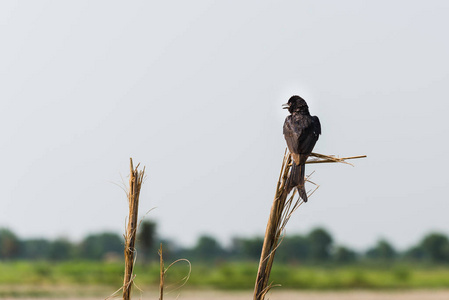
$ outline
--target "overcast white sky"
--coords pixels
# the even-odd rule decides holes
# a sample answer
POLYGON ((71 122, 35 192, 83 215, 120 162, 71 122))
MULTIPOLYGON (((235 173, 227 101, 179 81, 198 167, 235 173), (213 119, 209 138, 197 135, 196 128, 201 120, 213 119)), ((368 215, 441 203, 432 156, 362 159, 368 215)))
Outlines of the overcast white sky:
POLYGON ((1 1, 0 6, 0 165, 0 227, 8 227, 21 237, 66 237, 78 239, 89 233, 107 230, 123 233, 127 211, 126 196, 119 186, 129 173, 129 157, 146 166, 148 175, 141 196, 141 214, 156 206, 146 217, 157 221, 160 235, 190 246, 200 234, 213 234, 226 244, 233 236, 263 235, 285 147, 281 128, 287 112, 280 107, 292 94, 299 94, 308 101, 311 113, 320 117, 323 133, 315 148, 316 152, 345 156, 366 154, 369 158, 355 161, 355 167, 331 164, 308 166, 307 172, 316 171, 312 179, 322 186, 293 217, 287 227, 287 234, 304 233, 316 226, 325 226, 339 243, 364 250, 383 236, 399 248, 409 247, 432 229, 449 234, 447 194, 449 158, 446 153, 448 145, 449 51, 449 1, 220 1, 70 1, 1 1))

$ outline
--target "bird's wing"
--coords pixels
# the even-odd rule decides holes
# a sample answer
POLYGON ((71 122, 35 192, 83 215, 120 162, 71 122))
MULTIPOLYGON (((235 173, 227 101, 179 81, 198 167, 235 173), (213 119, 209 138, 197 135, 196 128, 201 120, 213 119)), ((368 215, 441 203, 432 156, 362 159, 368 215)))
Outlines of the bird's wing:
POLYGON ((300 124, 297 128, 299 127, 302 129, 301 134, 299 137, 297 151, 302 154, 301 160, 302 159, 301 163, 305 163, 305 162, 312 151, 318 139, 321 132, 321 128, 319 120, 317 116, 311 117, 310 116, 306 118, 302 118, 300 124))
POLYGON ((298 165, 300 162, 300 157, 298 149, 298 144, 299 138, 301 134, 301 130, 298 130, 297 126, 294 126, 291 116, 288 116, 285 121, 283 128, 283 133, 289 150, 295 163, 298 165))
POLYGON ((317 135, 317 136, 321 134, 321 125, 318 117, 317 116, 313 116, 312 118, 313 120, 314 134, 317 135))

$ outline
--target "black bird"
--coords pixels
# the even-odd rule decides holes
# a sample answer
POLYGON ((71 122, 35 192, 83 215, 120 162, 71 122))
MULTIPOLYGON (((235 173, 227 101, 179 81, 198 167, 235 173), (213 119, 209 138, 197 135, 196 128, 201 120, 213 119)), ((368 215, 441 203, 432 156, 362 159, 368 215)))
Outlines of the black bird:
POLYGON ((291 115, 287 116, 283 128, 283 133, 289 150, 292 156, 293 163, 290 176, 287 182, 287 193, 291 191, 296 185, 300 197, 302 198, 304 202, 307 202, 307 194, 304 186, 305 182, 305 163, 312 151, 321 133, 321 127, 320 122, 317 116, 311 116, 309 112, 308 106, 305 100, 299 96, 295 95, 289 99, 288 103, 284 104, 284 108, 289 110, 291 115))

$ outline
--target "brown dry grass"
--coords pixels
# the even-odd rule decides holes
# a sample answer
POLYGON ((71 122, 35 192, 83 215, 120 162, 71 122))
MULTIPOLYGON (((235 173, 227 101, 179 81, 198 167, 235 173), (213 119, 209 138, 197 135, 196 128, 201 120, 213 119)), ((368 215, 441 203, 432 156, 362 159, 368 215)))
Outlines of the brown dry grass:
MULTIPOLYGON (((278 291, 274 290, 267 295, 267 299, 280 300, 291 300, 295 299, 308 300, 445 300, 449 299, 449 290, 423 291, 398 291, 394 292, 354 291, 347 291, 343 292, 339 291, 317 292, 283 291, 278 291)), ((178 299, 183 300, 204 300, 208 299, 221 300, 246 300, 251 298, 251 292, 227 292, 205 291, 200 292, 182 292, 178 299)), ((165 298, 166 300, 177 299, 175 294, 165 298)))
POLYGON ((141 171, 138 171, 139 163, 134 169, 132 159, 130 159, 130 173, 128 197, 129 205, 129 212, 128 223, 125 235, 125 248, 124 252, 125 258, 125 271, 123 287, 123 300, 129 300, 134 278, 133 274, 135 251, 135 244, 138 221, 138 211, 140 191, 144 176, 145 168, 141 171))
MULTIPOLYGON (((291 300, 295 299, 308 300, 445 300, 449 299, 449 290, 428 290, 406 291, 331 291, 321 292, 309 291, 305 292, 299 291, 280 291, 274 290, 267 295, 267 298, 275 300, 291 300)), ((242 292, 208 291, 182 291, 178 293, 170 293, 164 296, 164 300, 172 300, 176 299, 183 300, 246 300, 251 298, 252 291, 242 292)), ((142 300, 158 299, 157 293, 146 292, 142 300)), ((87 298, 73 297, 63 298, 67 300, 97 300, 100 299, 91 297, 87 298)), ((22 300, 33 300, 37 299, 44 300, 53 300, 58 298, 19 298, 22 300)), ((17 300, 17 298, 1 298, 4 300, 17 300)))

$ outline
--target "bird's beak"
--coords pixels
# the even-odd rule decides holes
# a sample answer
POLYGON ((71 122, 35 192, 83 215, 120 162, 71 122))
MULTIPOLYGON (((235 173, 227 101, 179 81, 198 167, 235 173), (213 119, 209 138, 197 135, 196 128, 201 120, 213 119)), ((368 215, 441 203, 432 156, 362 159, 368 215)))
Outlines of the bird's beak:
POLYGON ((283 109, 287 109, 291 106, 287 103, 283 104, 282 103, 282 107, 283 109))

